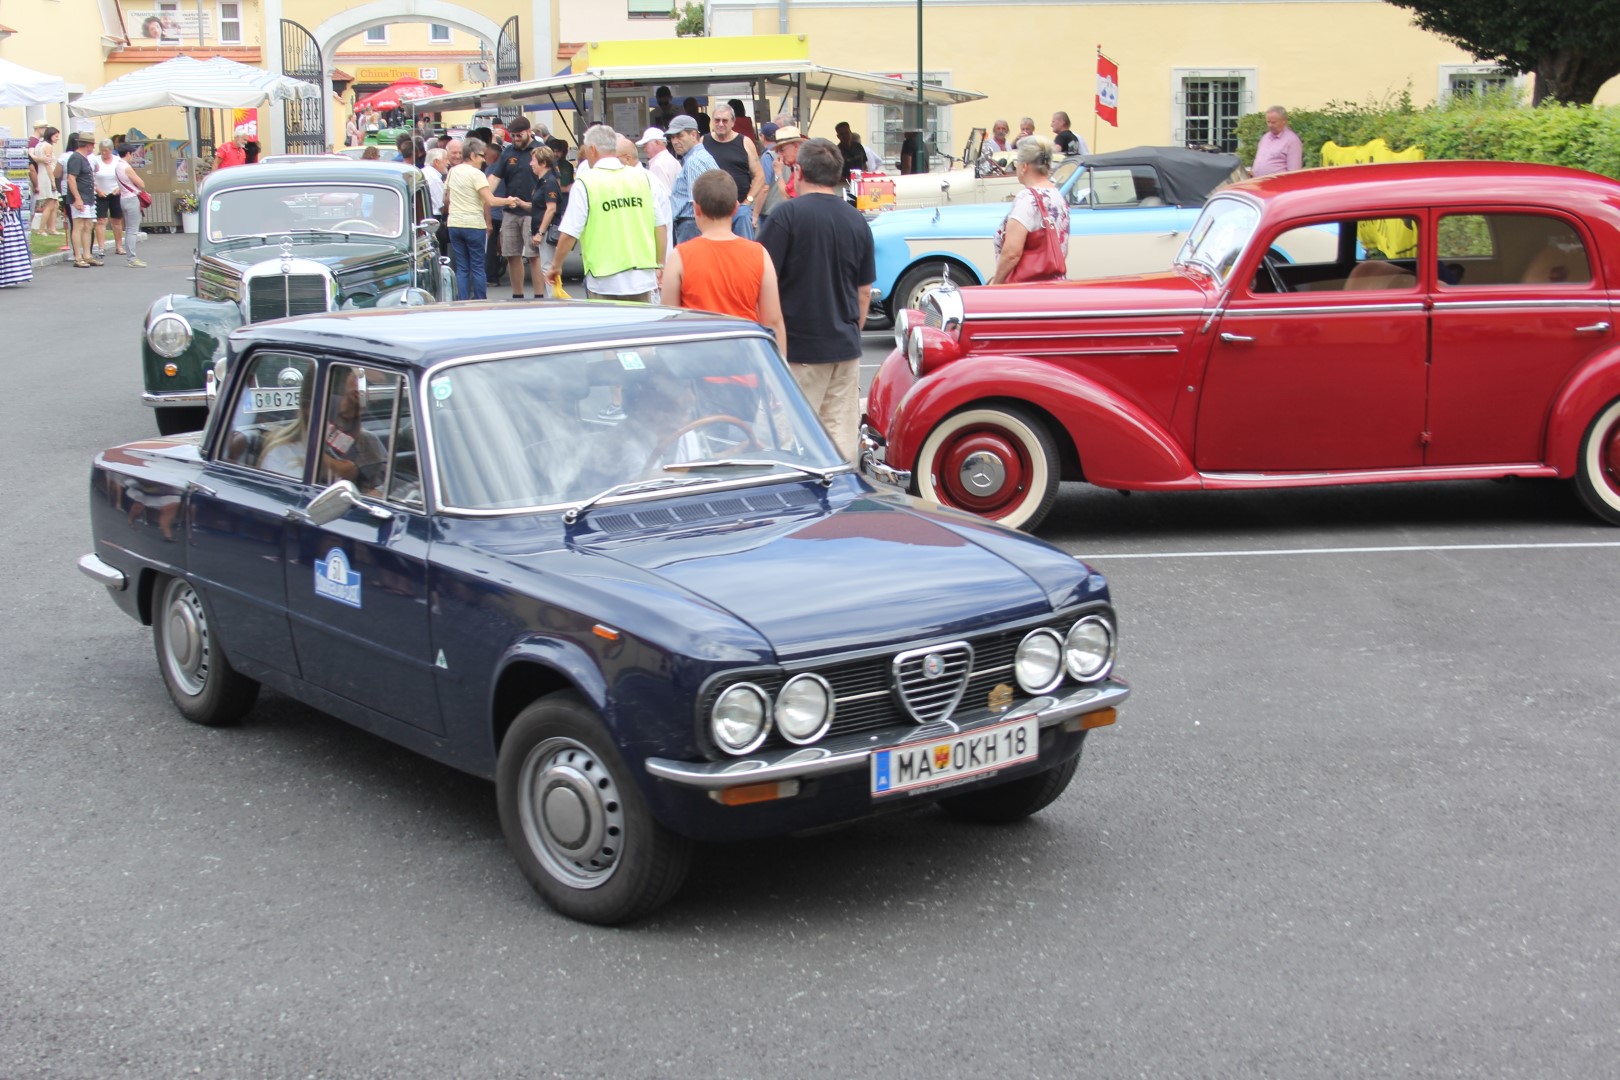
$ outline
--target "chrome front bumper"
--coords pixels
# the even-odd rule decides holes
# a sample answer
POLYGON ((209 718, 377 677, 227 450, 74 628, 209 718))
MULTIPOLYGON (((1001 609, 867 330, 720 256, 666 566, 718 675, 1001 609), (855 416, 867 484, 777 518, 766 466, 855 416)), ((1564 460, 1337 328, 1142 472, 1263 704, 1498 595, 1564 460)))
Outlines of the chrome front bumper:
POLYGON ((874 733, 853 735, 812 747, 783 749, 736 760, 708 762, 689 762, 654 757, 645 762, 652 776, 690 788, 715 791, 737 786, 804 779, 831 773, 867 769, 873 752, 936 737, 950 737, 1007 722, 1035 716, 1041 729, 1078 721, 1087 714, 1117 707, 1129 697, 1130 687, 1119 679, 1108 679, 1060 697, 1045 696, 1034 698, 1007 712, 978 715, 966 722, 939 721, 929 725, 897 727, 874 733))
POLYGON ((121 591, 127 587, 127 578, 123 573, 94 554, 86 554, 77 561, 78 568, 91 579, 113 591, 121 591))
POLYGON ((160 393, 142 392, 142 402, 149 407, 159 408, 168 407, 206 407, 211 403, 206 389, 191 390, 160 393))
POLYGON ((873 481, 908 492, 911 488, 912 474, 909 470, 894 469, 885 463, 886 445, 864 422, 860 429, 859 471, 873 481))

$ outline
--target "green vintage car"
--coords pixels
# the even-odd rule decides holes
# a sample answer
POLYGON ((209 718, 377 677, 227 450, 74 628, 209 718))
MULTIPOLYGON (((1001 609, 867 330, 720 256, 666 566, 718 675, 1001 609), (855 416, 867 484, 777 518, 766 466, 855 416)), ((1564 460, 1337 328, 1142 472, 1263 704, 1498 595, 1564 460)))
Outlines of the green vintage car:
POLYGON ((215 362, 224 356, 224 339, 238 326, 289 316, 345 309, 408 306, 452 300, 455 282, 447 260, 440 258, 426 184, 419 170, 403 164, 322 157, 230 168, 208 175, 201 192, 195 295, 172 294, 158 299, 148 311, 143 337, 144 403, 156 409, 159 432, 167 434, 200 429, 205 423, 215 362))

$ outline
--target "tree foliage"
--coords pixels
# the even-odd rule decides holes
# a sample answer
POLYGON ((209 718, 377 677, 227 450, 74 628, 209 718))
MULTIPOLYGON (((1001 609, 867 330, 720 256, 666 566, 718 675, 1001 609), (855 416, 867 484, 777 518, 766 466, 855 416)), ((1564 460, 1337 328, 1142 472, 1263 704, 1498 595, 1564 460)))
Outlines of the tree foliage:
POLYGON ((676 28, 677 36, 704 36, 705 32, 704 15, 704 8, 702 4, 691 2, 686 2, 684 9, 680 9, 680 16, 676 28))
POLYGON ((1419 0, 1386 0, 1391 4, 1414 12, 1416 25, 1456 43, 1483 62, 1493 62, 1517 73, 1536 73, 1533 103, 1553 100, 1574 103, 1590 103, 1603 83, 1620 73, 1620 0, 1419 0))

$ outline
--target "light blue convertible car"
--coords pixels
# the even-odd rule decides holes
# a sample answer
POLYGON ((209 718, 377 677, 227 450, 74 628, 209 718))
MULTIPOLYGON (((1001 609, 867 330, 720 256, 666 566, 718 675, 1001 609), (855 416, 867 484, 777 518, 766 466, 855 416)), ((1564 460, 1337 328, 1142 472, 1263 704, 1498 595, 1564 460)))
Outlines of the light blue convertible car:
MULTIPOLYGON (((1219 186, 1244 176, 1238 156, 1162 147, 1139 148, 1063 160, 1052 173, 1070 206, 1071 238, 1068 261, 1069 278, 1081 279, 1168 269, 1207 197, 1219 186)), ((885 310, 891 318, 898 309, 918 307, 923 292, 940 284, 947 274, 955 285, 978 285, 990 280, 994 270, 994 238, 1018 186, 999 181, 1007 190, 1001 200, 882 212, 871 216, 877 276, 873 291, 873 308, 885 310)), ((928 178, 920 176, 904 178, 914 183, 928 178)))

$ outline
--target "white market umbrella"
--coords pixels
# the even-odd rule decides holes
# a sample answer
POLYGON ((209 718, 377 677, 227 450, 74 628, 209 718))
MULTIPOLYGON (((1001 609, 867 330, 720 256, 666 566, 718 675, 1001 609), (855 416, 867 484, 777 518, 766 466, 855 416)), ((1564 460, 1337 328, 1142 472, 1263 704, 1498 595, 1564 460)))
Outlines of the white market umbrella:
POLYGON ((0 107, 12 107, 58 103, 63 102, 67 96, 65 79, 30 69, 0 58, 0 107))
POLYGON ((217 57, 202 62, 185 54, 121 77, 69 103, 72 114, 83 116, 99 116, 167 106, 207 109, 245 109, 276 101, 318 97, 322 91, 319 86, 217 57))

